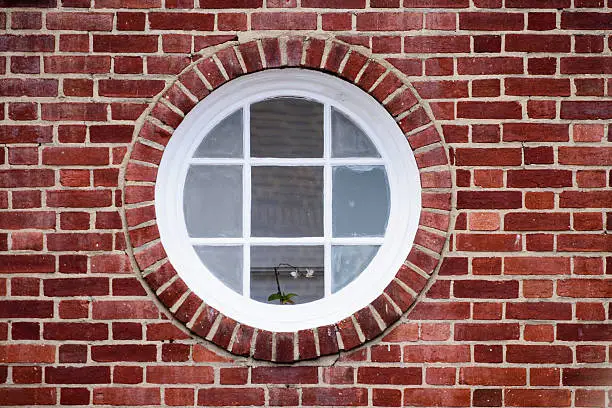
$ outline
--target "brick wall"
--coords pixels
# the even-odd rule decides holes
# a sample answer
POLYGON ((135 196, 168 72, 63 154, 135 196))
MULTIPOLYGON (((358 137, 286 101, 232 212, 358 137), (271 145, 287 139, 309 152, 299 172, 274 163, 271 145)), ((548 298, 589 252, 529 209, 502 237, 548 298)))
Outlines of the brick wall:
MULTIPOLYGON (((612 12, 604 0, 225 0, 149 0, 0 0, 0 129, 0 405, 215 406, 219 405, 352 406, 498 406, 605 407, 612 401, 611 235, 612 151, 612 12), (152 219, 152 206, 128 206, 153 194, 151 173, 127 165, 129 156, 158 160, 160 151, 135 142, 150 114, 175 128, 183 114, 157 103, 164 90, 170 99, 176 78, 218 50, 259 38, 297 37, 332 39, 386 66, 412 90, 442 136, 452 174, 451 230, 441 256, 430 253, 426 235, 416 246, 441 261, 415 306, 383 334, 355 350, 295 364, 275 364, 233 355, 194 335, 173 319, 141 275, 139 264, 157 260, 134 257, 132 247, 157 244, 156 227, 126 235, 127 228, 152 219), (133 173, 151 184, 128 190, 123 188, 133 173)), ((419 141, 431 161, 441 154, 425 133, 419 141)), ((316 66, 326 67, 330 47, 325 47, 316 66)), ((406 265, 427 277, 418 258, 406 265)), ((242 56, 254 50, 244 46, 242 56)))

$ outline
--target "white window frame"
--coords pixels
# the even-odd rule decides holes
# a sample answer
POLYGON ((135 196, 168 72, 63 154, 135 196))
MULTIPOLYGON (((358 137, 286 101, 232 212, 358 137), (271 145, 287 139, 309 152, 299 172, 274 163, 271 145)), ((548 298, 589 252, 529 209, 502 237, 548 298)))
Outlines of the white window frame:
POLYGON ((250 326, 272 331, 296 331, 335 323, 369 304, 382 293, 403 263, 411 247, 418 227, 421 207, 421 188, 418 168, 412 151, 399 127, 389 113, 373 98, 354 85, 327 74, 315 71, 290 68, 278 70, 268 70, 244 76, 229 82, 207 96, 189 113, 175 131, 164 151, 158 172, 155 193, 156 216, 162 243, 170 261, 179 275, 194 293, 225 315, 250 326), (325 272, 331 274, 331 244, 367 245, 380 244, 380 248, 366 270, 338 292, 331 294, 331 279, 325 279, 325 297, 310 303, 286 306, 258 302, 248 297, 250 273, 249 257, 250 243, 279 245, 320 244, 325 246, 325 272), (251 165, 321 165, 324 169, 324 238, 266 238, 250 237, 250 171, 251 165), (250 158, 248 117, 250 104, 266 98, 289 96, 309 98, 324 104, 324 158, 312 159, 250 158), (187 171, 191 164, 233 164, 243 165, 243 238, 189 238, 183 212, 183 192, 187 171), (390 209, 385 238, 331 238, 331 188, 332 164, 385 165, 390 191, 390 209), (244 245, 243 274, 245 292, 241 296, 220 281, 204 266, 193 248, 192 244, 244 245), (243 108, 243 159, 193 158, 193 154, 206 134, 226 116, 243 108), (381 158, 331 158, 331 106, 345 114, 365 132, 378 150, 381 158))

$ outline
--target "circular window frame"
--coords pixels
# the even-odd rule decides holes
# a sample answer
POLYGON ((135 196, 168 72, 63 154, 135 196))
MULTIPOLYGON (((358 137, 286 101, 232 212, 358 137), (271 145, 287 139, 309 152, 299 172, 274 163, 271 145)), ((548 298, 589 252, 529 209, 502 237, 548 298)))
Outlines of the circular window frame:
MULTIPOLYGON (((453 245, 451 236, 453 191, 448 149, 444 143, 440 128, 433 123, 434 115, 400 71, 389 64, 366 55, 361 48, 332 38, 319 38, 312 36, 292 35, 260 38, 241 43, 230 43, 207 50, 205 55, 186 68, 169 87, 157 97, 138 122, 137 134, 128 152, 121 196, 127 253, 132 259, 136 272, 166 315, 197 339, 205 340, 237 356, 284 363, 315 358, 355 348, 375 338, 401 318, 416 303, 438 273, 447 273, 457 262, 442 262, 445 248, 453 245), (401 128, 415 156, 421 179, 421 215, 417 232, 406 261, 397 271, 395 277, 373 302, 344 319, 333 324, 294 332, 276 332, 261 330, 234 320, 207 304, 186 285, 168 259, 159 235, 155 205, 155 188, 158 168, 166 146, 187 113, 214 90, 242 75, 267 69, 296 67, 330 73, 360 88, 376 99, 389 113, 401 128)), ((445 110, 430 106, 440 119, 449 119, 445 110)), ((418 304, 413 313, 420 315, 418 304)))
POLYGON ((159 167, 155 191, 155 207, 161 240, 170 261, 179 275, 191 290, 209 305, 234 320, 260 329, 279 332, 290 332, 334 324, 368 305, 382 293, 404 262, 413 243, 418 226, 421 207, 421 190, 418 165, 403 133, 389 113, 373 98, 354 85, 325 73, 295 68, 279 70, 267 70, 240 77, 215 90, 191 110, 176 129, 165 150, 159 167), (356 123, 368 136, 378 149, 386 169, 390 192, 390 209, 386 232, 378 252, 365 270, 347 286, 332 295, 310 303, 288 306, 261 303, 233 291, 206 269, 190 243, 183 212, 183 189, 190 158, 208 132, 224 118, 249 104, 269 98, 287 96, 307 98, 338 109, 356 123))

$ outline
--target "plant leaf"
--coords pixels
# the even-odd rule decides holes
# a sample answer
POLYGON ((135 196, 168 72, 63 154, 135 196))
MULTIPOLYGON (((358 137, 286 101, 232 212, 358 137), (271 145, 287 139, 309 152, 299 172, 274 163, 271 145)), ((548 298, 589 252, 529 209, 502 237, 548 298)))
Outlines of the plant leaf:
POLYGON ((277 293, 272 294, 268 297, 268 301, 270 301, 282 299, 282 295, 281 294, 277 292, 277 293))

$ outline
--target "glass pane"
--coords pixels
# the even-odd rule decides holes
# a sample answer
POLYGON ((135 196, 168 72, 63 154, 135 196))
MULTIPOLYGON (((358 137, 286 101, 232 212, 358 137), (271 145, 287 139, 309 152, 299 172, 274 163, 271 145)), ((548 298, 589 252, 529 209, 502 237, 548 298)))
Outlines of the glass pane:
POLYGON ((268 297, 278 292, 278 287, 275 276, 274 268, 277 268, 279 282, 281 293, 285 295, 291 293, 297 294, 290 299, 297 304, 307 303, 324 297, 324 248, 320 246, 253 246, 251 250, 251 298, 260 302, 274 304, 280 304, 279 298, 268 302, 268 297))
POLYGON ((310 158, 323 156, 323 105, 310 100, 295 98, 275 98, 252 104, 250 109, 251 157, 282 157, 286 158, 299 157, 305 157, 310 158))
POLYGON ((278 237, 323 236, 323 167, 251 167, 252 177, 251 224, 252 228, 251 236, 266 237, 278 237))
POLYGON ((211 130, 204 138, 194 154, 194 158, 239 158, 243 156, 243 119, 242 108, 224 119, 211 130))
POLYGON ((367 135, 350 119, 340 112, 332 108, 332 157, 380 157, 379 153, 374 145, 367 135))
POLYGON ((385 231, 390 209, 389 196, 389 188, 385 170, 383 166, 341 166, 333 168, 333 191, 332 204, 333 210, 332 214, 333 234, 336 237, 383 236, 385 231))
POLYGON ((236 292, 242 295, 243 267, 243 250, 242 246, 194 246, 195 251, 209 271, 227 286, 236 292))
POLYGON ((347 246, 332 246, 332 293, 337 292, 351 282, 365 270, 379 249, 379 246, 347 246))
POLYGON ((242 237, 242 166, 212 166, 190 166, 185 182, 183 207, 185 215, 185 220, 188 232, 191 237, 242 237))

